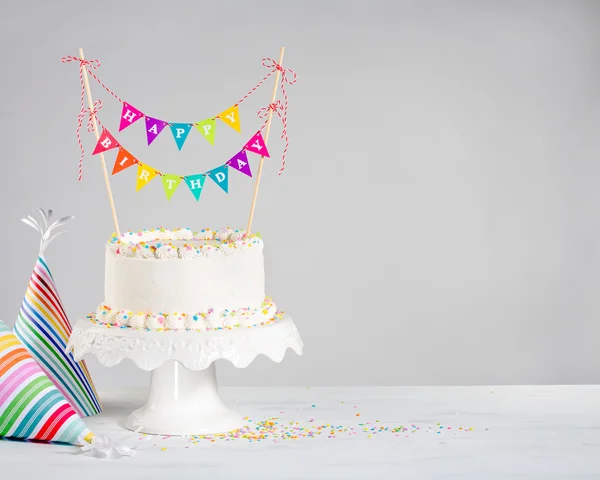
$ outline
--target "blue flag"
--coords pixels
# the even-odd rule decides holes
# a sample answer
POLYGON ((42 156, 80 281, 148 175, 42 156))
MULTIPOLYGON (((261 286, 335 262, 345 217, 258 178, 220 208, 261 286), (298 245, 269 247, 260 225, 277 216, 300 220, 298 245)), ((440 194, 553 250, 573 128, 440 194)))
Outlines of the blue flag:
POLYGON ((211 170, 207 173, 212 180, 218 185, 228 194, 228 168, 226 164, 211 170))
POLYGON ((179 150, 183 147, 184 142, 185 142, 190 131, 192 126, 191 124, 180 123, 176 123, 170 125, 171 130, 174 138, 179 150))
POLYGON ((185 182, 197 201, 198 201, 202 192, 205 181, 205 174, 198 174, 185 177, 185 182))

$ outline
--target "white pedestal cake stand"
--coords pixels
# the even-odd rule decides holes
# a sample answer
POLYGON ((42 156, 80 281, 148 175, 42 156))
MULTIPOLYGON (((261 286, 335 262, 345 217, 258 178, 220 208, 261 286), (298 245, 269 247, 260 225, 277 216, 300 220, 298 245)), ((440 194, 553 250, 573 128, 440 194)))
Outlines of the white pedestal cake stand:
POLYGON ((89 353, 95 355, 103 366, 113 367, 125 359, 131 359, 141 370, 152 371, 150 393, 145 405, 128 416, 126 428, 151 434, 182 435, 222 433, 242 427, 242 416, 225 406, 218 393, 214 361, 220 359, 229 360, 235 367, 245 368, 261 353, 275 362, 281 362, 288 347, 301 356, 303 346, 299 333, 291 317, 286 316, 268 325, 245 328, 241 327, 207 332, 183 331, 154 332, 120 328, 109 328, 94 323, 89 319, 79 321, 73 331, 66 349, 72 350, 77 362, 89 353))

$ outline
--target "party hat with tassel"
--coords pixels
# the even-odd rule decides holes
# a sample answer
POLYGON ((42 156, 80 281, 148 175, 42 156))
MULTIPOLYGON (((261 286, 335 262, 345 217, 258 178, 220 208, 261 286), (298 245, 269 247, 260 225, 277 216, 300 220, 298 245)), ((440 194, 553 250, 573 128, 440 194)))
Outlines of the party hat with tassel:
POLYGON ((18 339, 2 321, 0 321, 0 437, 84 445, 87 448, 94 443, 94 436, 61 393, 36 362, 18 339))
POLYGON ((44 255, 45 250, 55 238, 65 232, 56 230, 75 217, 63 217, 51 224, 52 210, 45 211, 40 208, 41 218, 39 222, 31 216, 21 219, 26 224, 38 231, 41 235, 40 249, 15 326, 15 334, 50 379, 80 417, 90 416, 99 413, 101 409, 97 393, 86 365, 83 361, 76 363, 72 354, 65 351, 72 329, 44 255))

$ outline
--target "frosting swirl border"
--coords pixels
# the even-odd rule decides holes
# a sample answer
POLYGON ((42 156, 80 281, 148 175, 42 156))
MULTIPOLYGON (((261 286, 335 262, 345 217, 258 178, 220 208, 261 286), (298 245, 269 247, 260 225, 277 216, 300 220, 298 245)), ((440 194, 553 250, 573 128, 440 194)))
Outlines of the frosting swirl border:
POLYGON ((160 227, 155 229, 143 230, 136 232, 129 230, 118 236, 114 232, 107 244, 107 250, 116 255, 120 255, 131 258, 166 260, 204 258, 209 258, 217 254, 224 255, 232 255, 249 248, 263 248, 263 241, 259 233, 248 234, 243 230, 234 230, 228 227, 215 231, 208 228, 195 232, 188 228, 182 228, 171 230, 160 227), (173 241, 186 241, 182 246, 173 245, 173 241), (214 243, 197 243, 201 241, 210 241, 214 243))
POLYGON ((212 308, 205 312, 186 313, 182 312, 171 312, 167 313, 157 312, 135 312, 124 310, 116 311, 104 303, 99 306, 96 311, 86 317, 96 324, 114 328, 129 328, 137 330, 160 331, 178 330, 195 331, 201 332, 237 328, 248 328, 267 325, 272 323, 283 316, 284 312, 278 310, 276 305, 270 297, 266 297, 260 307, 256 308, 244 307, 232 310, 226 309, 220 312, 215 312, 212 308))

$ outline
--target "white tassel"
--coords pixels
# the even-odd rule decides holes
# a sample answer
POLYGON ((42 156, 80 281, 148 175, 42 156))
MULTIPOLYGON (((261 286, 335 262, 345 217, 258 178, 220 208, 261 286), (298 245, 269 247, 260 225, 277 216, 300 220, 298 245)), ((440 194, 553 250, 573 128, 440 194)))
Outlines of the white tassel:
POLYGON ((83 455, 95 458, 110 459, 118 459, 135 455, 136 451, 132 448, 121 444, 104 435, 96 435, 90 443, 80 440, 81 445, 81 451, 83 455))
POLYGON ((39 255, 42 256, 45 250, 48 246, 56 237, 65 232, 63 231, 54 233, 52 232, 74 218, 73 216, 63 217, 49 225, 53 212, 50 208, 47 212, 40 208, 38 210, 41 215, 41 222, 39 222, 30 215, 21 219, 22 222, 33 228, 41 234, 39 255))

